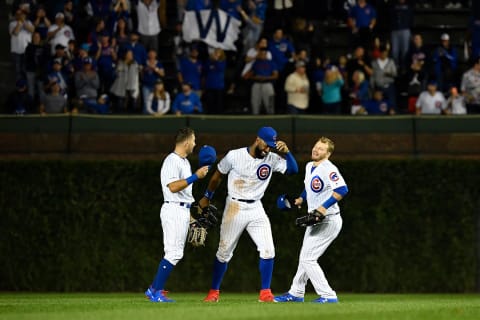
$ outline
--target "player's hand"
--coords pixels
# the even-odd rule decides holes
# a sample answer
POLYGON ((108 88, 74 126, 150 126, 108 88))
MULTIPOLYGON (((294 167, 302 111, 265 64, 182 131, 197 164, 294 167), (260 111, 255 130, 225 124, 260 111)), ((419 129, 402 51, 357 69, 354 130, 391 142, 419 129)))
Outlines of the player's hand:
POLYGON ((303 198, 301 197, 299 197, 294 200, 294 205, 298 207, 298 209, 299 207, 300 209, 303 202, 303 198))
POLYGON ((288 153, 289 151, 288 147, 285 142, 281 141, 277 141, 276 144, 276 150, 282 153, 288 153))
POLYGON ((208 165, 206 166, 204 166, 200 168, 196 171, 196 175, 197 175, 199 179, 200 179, 204 178, 208 173, 209 167, 208 165))
POLYGON ((322 206, 321 206, 317 209, 316 210, 316 211, 324 216, 326 215, 327 211, 327 209, 322 206))
POLYGON ((208 206, 209 206, 210 202, 210 200, 208 198, 204 197, 202 197, 199 202, 199 206, 200 208, 204 208, 208 206))

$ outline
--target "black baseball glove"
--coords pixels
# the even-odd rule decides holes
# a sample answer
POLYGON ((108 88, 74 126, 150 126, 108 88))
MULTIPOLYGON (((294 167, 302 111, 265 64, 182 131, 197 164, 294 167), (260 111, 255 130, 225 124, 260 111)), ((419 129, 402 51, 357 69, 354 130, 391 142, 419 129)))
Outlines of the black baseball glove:
POLYGON ((320 223, 325 217, 322 213, 317 210, 313 210, 306 215, 301 217, 297 218, 295 222, 296 226, 303 227, 311 226, 320 223))
POLYGON ((209 206, 202 208, 199 207, 199 213, 200 217, 198 219, 197 217, 197 222, 202 226, 208 229, 217 225, 218 221, 217 214, 218 210, 215 206, 210 204, 209 206))
POLYGON ((217 214, 218 210, 215 206, 210 204, 211 205, 205 206, 207 207, 202 208, 198 205, 192 206, 191 215, 196 221, 198 225, 207 229, 208 229, 217 225, 218 221, 217 214))

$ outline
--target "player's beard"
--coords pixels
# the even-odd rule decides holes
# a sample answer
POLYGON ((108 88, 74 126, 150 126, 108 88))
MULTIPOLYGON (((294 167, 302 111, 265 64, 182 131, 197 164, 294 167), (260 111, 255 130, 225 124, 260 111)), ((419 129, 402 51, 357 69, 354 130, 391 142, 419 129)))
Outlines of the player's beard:
POLYGON ((258 146, 255 149, 255 158, 261 159, 265 158, 265 156, 269 153, 266 151, 261 150, 258 146))

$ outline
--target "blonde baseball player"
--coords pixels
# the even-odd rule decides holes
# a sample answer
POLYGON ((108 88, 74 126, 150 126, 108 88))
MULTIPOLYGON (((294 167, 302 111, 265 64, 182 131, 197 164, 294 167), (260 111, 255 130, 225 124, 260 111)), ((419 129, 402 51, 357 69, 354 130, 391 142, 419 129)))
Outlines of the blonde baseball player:
POLYGON ((204 302, 218 302, 220 285, 227 268, 227 264, 231 259, 242 233, 246 230, 256 245, 260 257, 259 266, 261 277, 261 289, 258 301, 265 302, 273 302, 274 297, 271 291, 270 286, 272 276, 275 252, 270 223, 261 202, 264 193, 274 172, 293 174, 298 172, 298 167, 296 161, 284 141, 276 141, 277 132, 270 127, 262 127, 258 132, 254 143, 248 147, 229 151, 226 155, 218 164, 217 169, 210 180, 205 195, 200 201, 200 206, 204 207, 208 205, 223 176, 228 174, 228 180, 227 184, 228 192, 220 230, 220 239, 213 270, 213 276, 211 288, 204 302), (283 155, 281 156, 269 151, 274 150, 283 155))
POLYGON ((330 286, 320 266, 317 261, 340 232, 342 225, 342 220, 338 203, 348 192, 347 186, 338 169, 329 159, 334 150, 334 143, 326 137, 321 137, 312 148, 311 162, 307 163, 304 182, 305 188, 300 197, 295 200, 294 205, 301 206, 306 200, 308 207, 308 211, 323 215, 319 223, 307 227, 305 233, 299 259, 298 268, 290 289, 287 293, 274 298, 274 302, 303 302, 307 281, 310 280, 316 292, 320 297, 312 302, 319 303, 334 303, 339 302, 336 293, 330 286))
POLYGON ((193 130, 189 128, 185 128, 178 131, 175 140, 175 150, 166 157, 162 165, 160 176, 164 202, 161 209, 160 214, 163 232, 164 250, 165 254, 159 265, 157 273, 151 286, 146 290, 145 294, 150 301, 155 302, 174 302, 174 300, 170 299, 164 295, 164 286, 173 268, 182 259, 190 221, 190 209, 191 205, 194 201, 192 194, 192 184, 199 179, 203 178, 208 174, 209 165, 202 166, 192 175, 190 163, 187 158, 193 151, 195 145, 195 134, 193 130))

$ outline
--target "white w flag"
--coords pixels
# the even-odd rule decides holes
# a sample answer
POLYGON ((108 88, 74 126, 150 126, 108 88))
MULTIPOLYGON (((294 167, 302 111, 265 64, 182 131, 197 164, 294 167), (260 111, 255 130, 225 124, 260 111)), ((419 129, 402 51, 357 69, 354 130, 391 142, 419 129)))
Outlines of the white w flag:
POLYGON ((241 22, 219 9, 215 9, 211 10, 187 11, 185 13, 182 29, 183 29, 183 37, 186 42, 191 42, 195 40, 200 40, 215 48, 220 48, 226 50, 230 50, 237 51, 234 42, 237 40, 240 29, 241 22))

